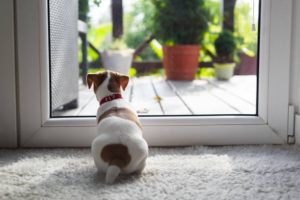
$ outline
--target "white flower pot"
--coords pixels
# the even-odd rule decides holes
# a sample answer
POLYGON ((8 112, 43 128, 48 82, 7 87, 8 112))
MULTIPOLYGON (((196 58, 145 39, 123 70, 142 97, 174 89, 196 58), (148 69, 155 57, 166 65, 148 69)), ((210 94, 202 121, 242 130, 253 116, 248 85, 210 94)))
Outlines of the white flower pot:
POLYGON ((113 50, 105 51, 101 52, 102 62, 103 66, 105 69, 115 71, 124 74, 128 75, 129 74, 129 70, 131 66, 133 57, 134 50, 132 49, 128 49, 124 50, 113 50))
POLYGON ((228 80, 232 77, 234 73, 234 69, 236 65, 236 63, 215 63, 213 64, 215 71, 216 77, 221 80, 228 80))

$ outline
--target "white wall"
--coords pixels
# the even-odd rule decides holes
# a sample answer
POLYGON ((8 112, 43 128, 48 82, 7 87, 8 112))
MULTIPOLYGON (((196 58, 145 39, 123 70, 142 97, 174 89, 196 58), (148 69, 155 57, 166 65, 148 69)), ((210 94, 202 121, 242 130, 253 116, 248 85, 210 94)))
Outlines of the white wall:
MULTIPOLYGON (((298 0, 294 0, 293 3, 293 15, 292 36, 291 63, 291 77, 290 104, 292 104, 296 106, 296 113, 300 114, 300 1, 298 0)), ((299 145, 300 143, 300 115, 297 115, 299 116, 296 116, 296 141, 299 145)))
POLYGON ((0 3, 0 67, 0 126, 0 147, 15 147, 17 143, 17 134, 16 105, 15 72, 14 42, 14 9, 12 0, 1 0, 0 3))

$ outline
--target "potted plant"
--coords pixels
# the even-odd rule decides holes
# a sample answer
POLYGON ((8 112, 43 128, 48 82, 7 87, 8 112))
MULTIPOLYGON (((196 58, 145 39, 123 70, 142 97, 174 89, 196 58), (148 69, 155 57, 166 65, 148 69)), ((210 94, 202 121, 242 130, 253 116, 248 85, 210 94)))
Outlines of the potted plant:
MULTIPOLYGON (((257 35, 249 34, 247 32, 247 35, 243 37, 238 35, 239 36, 237 40, 237 53, 239 60, 239 61, 235 69, 235 74, 242 75, 256 75, 257 73, 257 35)), ((258 32, 254 33, 257 34, 257 33, 258 32)))
POLYGON ((216 51, 216 56, 214 60, 214 66, 217 79, 226 80, 230 79, 233 75, 236 64, 234 61, 234 56, 236 49, 236 44, 235 39, 231 31, 227 30, 223 30, 219 35, 214 44, 216 51))
POLYGON ((133 49, 129 49, 126 44, 122 39, 115 39, 109 47, 108 49, 101 52, 102 63, 104 68, 110 70, 118 72, 124 74, 129 74, 129 70, 131 66, 133 57, 134 50, 133 49))
POLYGON ((176 80, 193 80, 197 71, 200 53, 200 44, 202 40, 204 32, 207 30, 207 13, 204 7, 204 0, 190 0, 186 1, 182 0, 152 0, 155 8, 153 27, 155 37, 162 41, 163 45, 163 66, 164 66, 167 79, 176 80))

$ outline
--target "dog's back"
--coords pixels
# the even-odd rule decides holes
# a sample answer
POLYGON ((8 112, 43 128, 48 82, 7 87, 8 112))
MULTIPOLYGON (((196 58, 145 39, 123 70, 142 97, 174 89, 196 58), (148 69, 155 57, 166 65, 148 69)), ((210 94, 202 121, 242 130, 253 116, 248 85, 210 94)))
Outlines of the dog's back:
POLYGON ((111 72, 107 72, 88 76, 88 80, 89 88, 93 83, 95 93, 100 103, 100 106, 97 113, 97 130, 98 136, 93 140, 92 147, 92 153, 96 165, 98 169, 106 174, 106 183, 112 183, 120 173, 131 173, 137 171, 142 171, 145 166, 146 159, 148 155, 148 146, 142 135, 142 128, 136 113, 133 110, 128 102, 122 98, 121 90, 126 88, 128 81, 128 77, 126 76, 111 72))
POLYGON ((102 121, 98 128, 98 136, 94 140, 92 144, 92 152, 96 165, 98 169, 106 174, 106 183, 112 183, 118 175, 120 173, 131 173, 137 171, 142 171, 145 166, 145 162, 148 154, 148 148, 147 144, 143 138, 142 134, 140 129, 135 123, 128 120, 113 116, 111 116, 102 121))

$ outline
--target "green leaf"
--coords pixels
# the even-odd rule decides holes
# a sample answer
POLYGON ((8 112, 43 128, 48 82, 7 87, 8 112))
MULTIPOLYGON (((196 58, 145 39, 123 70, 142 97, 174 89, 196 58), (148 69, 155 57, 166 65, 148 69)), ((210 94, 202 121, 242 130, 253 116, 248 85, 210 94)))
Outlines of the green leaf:
MULTIPOLYGON (((110 23, 106 23, 108 24, 103 24, 97 27, 91 27, 88 32, 87 39, 88 37, 88 41, 90 41, 92 45, 94 45, 97 49, 101 49, 102 46, 105 39, 112 31, 112 24, 110 23)), ((96 53, 92 50, 89 47, 88 52, 88 58, 91 62, 91 60, 96 60, 98 57, 96 53)))
POLYGON ((162 45, 155 39, 154 39, 150 42, 150 46, 152 49, 161 60, 163 58, 163 54, 162 45))

